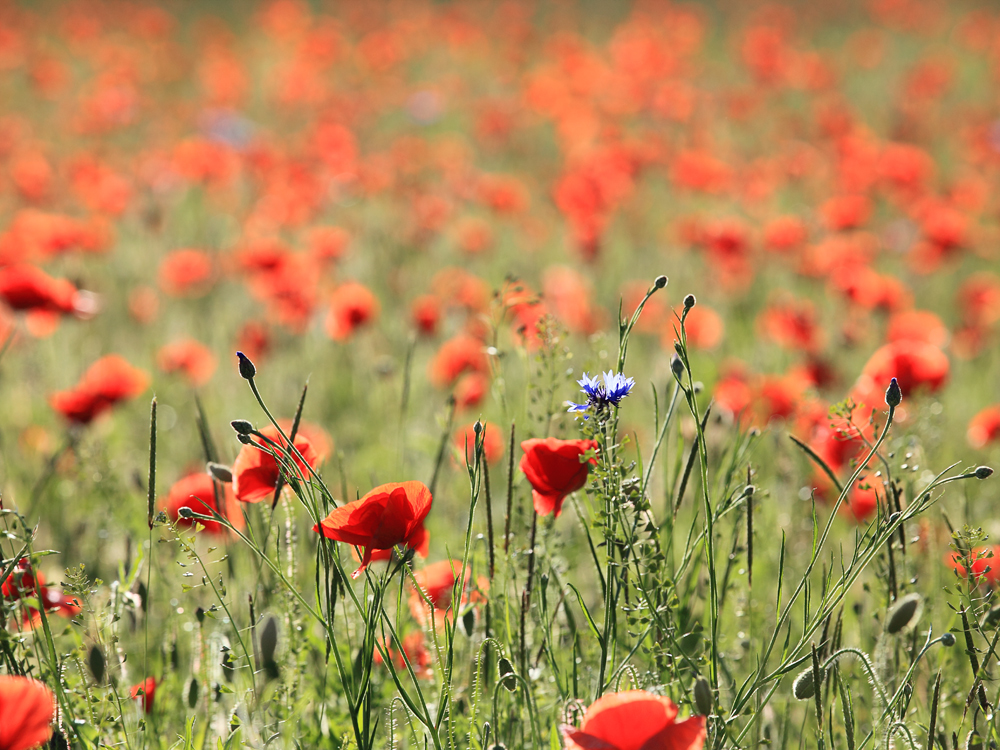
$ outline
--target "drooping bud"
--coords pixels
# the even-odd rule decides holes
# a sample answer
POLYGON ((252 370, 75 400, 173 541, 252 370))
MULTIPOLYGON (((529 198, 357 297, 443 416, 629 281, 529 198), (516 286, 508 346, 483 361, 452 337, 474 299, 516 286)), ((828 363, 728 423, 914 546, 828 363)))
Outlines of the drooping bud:
POLYGON ((185 506, 178 509, 178 515, 182 518, 186 519, 190 519, 194 517, 194 512, 188 507, 185 506))
POLYGON ((681 378, 685 371, 685 369, 682 359, 676 354, 674 354, 671 359, 671 370, 676 378, 681 378))
POLYGON ((231 425, 238 434, 245 435, 251 434, 254 430, 252 423, 247 420, 238 419, 231 421, 231 425))
POLYGON ((997 628, 1000 623, 1000 604, 998 604, 989 609, 984 615, 981 621, 981 627, 985 630, 992 630, 997 628))
POLYGON ((951 647, 955 645, 956 639, 953 633, 948 632, 943 634, 940 638, 941 645, 947 647, 951 647))
MULTIPOLYGON (((813 668, 809 668, 798 675, 793 682, 792 687, 792 691, 795 698, 801 700, 806 700, 813 697, 816 691, 816 686, 814 682, 813 668)), ((821 666, 820 671, 820 679, 825 679, 825 670, 821 666)))
POLYGON ((893 376, 885 394, 885 402, 890 408, 894 408, 900 404, 902 400, 902 395, 901 390, 896 378, 893 376))
POLYGON ((207 473, 217 480, 224 483, 231 483, 233 479, 233 476, 230 468, 225 465, 213 462, 208 462, 206 467, 207 473))
POLYGON ((683 301, 684 307, 687 311, 692 308, 696 305, 696 297, 692 294, 688 294, 683 301))
POLYGON ((658 289, 664 289, 668 282, 668 277, 664 275, 659 275, 654 281, 654 286, 658 289))
POLYGON ((911 593, 901 598, 888 613, 885 628, 887 634, 894 635, 916 624, 920 617, 922 608, 922 597, 916 593, 911 593))
POLYGON ((711 715, 714 702, 711 687, 707 679, 700 675, 696 680, 693 689, 694 704, 699 715, 706 716, 711 715))
POLYGON ((256 373, 256 368, 250 359, 241 351, 237 351, 236 354, 239 361, 239 374, 245 379, 250 380, 254 378, 256 373))
POLYGON ((994 472, 993 468, 986 466, 979 466, 975 471, 975 475, 977 479, 983 480, 991 476, 994 472))

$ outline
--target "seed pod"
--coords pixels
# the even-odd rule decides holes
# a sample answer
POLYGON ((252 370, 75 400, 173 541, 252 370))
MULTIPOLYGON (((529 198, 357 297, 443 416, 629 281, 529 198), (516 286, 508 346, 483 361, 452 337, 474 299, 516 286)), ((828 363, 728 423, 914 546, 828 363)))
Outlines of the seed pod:
POLYGON ((266 619, 262 628, 260 638, 260 652, 262 662, 266 664, 274 661, 275 653, 278 640, 278 633, 277 618, 269 615, 266 619))
POLYGON ((693 696, 696 709, 699 715, 706 716, 711 715, 714 701, 711 687, 707 679, 703 676, 699 676, 694 683, 693 696))
MULTIPOLYGON (((813 669, 809 668, 800 673, 793 682, 792 687, 792 691, 795 698, 801 700, 806 700, 815 696, 816 688, 813 678, 813 669)), ((820 667, 820 680, 824 679, 826 670, 820 667)))
POLYGON ((208 462, 206 467, 207 473, 215 479, 224 483, 231 483, 233 479, 233 476, 230 468, 222 464, 212 462, 208 462))
POLYGON ((886 619, 885 632, 890 635, 894 635, 916 624, 920 617, 922 610, 922 597, 916 593, 911 593, 899 599, 889 612, 886 619))
POLYGON ((512 693, 516 687, 516 681, 514 678, 514 669, 510 661, 505 658, 501 658, 498 663, 498 672, 500 676, 500 684, 506 689, 512 693))
POLYGON ((462 617, 461 621, 462 623, 463 629, 467 636, 471 637, 473 634, 476 622, 476 612, 474 608, 470 607, 462 617))
POLYGON ((99 646, 95 644, 91 648, 88 654, 88 666, 95 682, 100 684, 104 681, 106 661, 105 656, 99 646))

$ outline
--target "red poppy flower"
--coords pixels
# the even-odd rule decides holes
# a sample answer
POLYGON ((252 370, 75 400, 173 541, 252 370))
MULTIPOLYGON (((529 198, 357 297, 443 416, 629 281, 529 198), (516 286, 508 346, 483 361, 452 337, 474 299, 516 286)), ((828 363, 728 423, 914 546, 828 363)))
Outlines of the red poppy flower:
POLYGON ((142 682, 133 686, 130 693, 132 699, 140 701, 145 713, 150 714, 153 710, 157 682, 154 677, 148 677, 142 682))
POLYGON ((119 402, 139 395, 148 387, 149 377, 147 373, 130 365, 125 359, 118 355, 108 355, 95 362, 85 373, 77 385, 72 389, 55 393, 49 398, 52 407, 70 421, 79 424, 87 424, 119 402))
POLYGON ((411 306, 411 318, 417 330, 421 335, 432 336, 436 334, 441 317, 441 304, 437 297, 430 295, 422 295, 414 300, 411 306))
POLYGON ((429 489, 418 480, 399 483, 391 483, 378 486, 359 499, 336 508, 319 524, 312 528, 328 538, 362 548, 364 552, 360 567, 354 572, 353 577, 358 577, 371 561, 376 550, 389 550, 398 545, 405 545, 415 549, 426 533, 422 524, 431 508, 432 498, 429 489))
MULTIPOLYGON (((432 663, 432 657, 426 647, 424 633, 418 629, 404 637, 402 642, 403 654, 401 654, 392 647, 387 645, 386 649, 390 659, 397 670, 405 670, 407 660, 417 677, 423 679, 430 679, 433 675, 431 667, 432 663)), ((385 663, 380 652, 376 651, 374 655, 374 663, 379 664, 385 663)))
POLYGON ((967 433, 967 438, 971 446, 978 449, 983 448, 989 443, 1000 439, 1000 404, 985 408, 973 417, 968 426, 967 433))
POLYGON ((350 241, 350 236, 347 231, 340 227, 332 226, 319 226, 311 229, 306 233, 305 238, 311 257, 322 265, 338 260, 343 256, 350 241))
MULTIPOLYGON (((996 586, 1000 580, 1000 545, 975 547, 971 552, 972 563, 971 570, 975 583, 985 580, 988 586, 996 586)), ((957 551, 947 554, 946 563, 963 577, 967 576, 970 571, 966 566, 966 560, 957 551)))
POLYGON ((207 253, 194 249, 179 249, 171 252, 164 258, 159 267, 159 282, 162 290, 172 296, 200 296, 207 291, 214 273, 212 260, 207 253))
POLYGON ((209 381, 217 366, 217 360, 213 353, 204 344, 192 339, 184 339, 167 344, 160 349, 157 356, 158 367, 165 373, 180 372, 192 386, 197 387, 203 385, 209 381))
POLYGON ((590 466, 597 464, 596 457, 581 461, 587 450, 597 450, 596 440, 562 440, 550 437, 545 439, 530 439, 520 443, 524 454, 520 462, 520 468, 527 478, 532 487, 533 504, 536 512, 544 516, 553 512, 557 518, 560 514, 563 502, 567 495, 581 488, 586 484, 590 466))
POLYGON ((950 333, 941 319, 934 312, 913 309, 893 313, 889 321, 886 337, 888 341, 893 342, 908 340, 921 341, 939 347, 946 346, 950 337, 950 333))
MULTIPOLYGON (((38 600, 45 608, 46 612, 68 618, 74 617, 81 609, 77 600, 66 596, 53 587, 46 585, 44 575, 39 571, 33 570, 27 558, 22 558, 11 573, 0 586, 4 598, 15 601, 25 598, 38 600)), ((33 629, 41 624, 41 615, 37 608, 25 605, 21 614, 21 623, 25 626, 33 629)))
MULTIPOLYGON (((259 502, 273 494, 277 486, 280 474, 278 462, 272 455, 252 445, 243 445, 232 467, 233 480, 232 485, 236 497, 239 501, 253 503, 259 502)), ((297 434, 293 442, 294 446, 310 466, 314 467, 319 463, 317 453, 311 442, 305 435, 297 434)), ((287 448, 287 444, 273 425, 268 425, 260 430, 261 434, 270 440, 273 444, 287 448)), ((310 475, 309 470, 298 456, 293 456, 294 461, 302 475, 308 479, 310 475)), ((273 449, 275 446, 265 441, 259 441, 273 449)))
MULTIPOLYGON (((162 503, 163 508, 170 518, 182 526, 190 527, 194 525, 194 520, 180 517, 179 512, 181 507, 186 507, 201 515, 212 516, 212 510, 226 518, 238 529, 243 527, 244 519, 237 502, 231 485, 220 483, 218 491, 220 503, 216 501, 216 481, 206 472, 198 472, 182 478, 173 484, 166 499, 162 503)), ((230 532, 218 521, 198 520, 208 534, 225 536, 230 532)))
POLYGON ((673 750, 701 750, 706 737, 705 716, 694 716, 677 723, 678 708, 670 699, 639 690, 624 692, 607 694, 596 701, 587 710, 580 728, 564 728, 566 750, 658 750, 662 748, 673 750))
POLYGON ((444 617, 450 619, 454 616, 453 605, 453 592, 457 579, 463 579, 460 608, 469 602, 481 602, 484 598, 479 590, 489 590, 489 581, 481 576, 477 581, 478 590, 470 591, 471 570, 463 571, 462 560, 444 560, 430 565, 414 573, 414 580, 424 594, 412 590, 409 600, 409 608, 417 621, 425 626, 432 621, 431 613, 426 600, 430 601, 430 607, 444 611, 444 617))
POLYGON ((922 389, 931 392, 939 391, 948 378, 950 366, 947 356, 939 349, 931 344, 912 340, 905 340, 886 345, 875 351, 864 367, 852 393, 853 399, 872 408, 881 408, 884 391, 891 379, 895 377, 905 398, 922 389))
POLYGON ((439 387, 446 387, 452 384, 461 375, 467 371, 482 373, 488 372, 488 366, 483 343, 477 339, 466 334, 459 335, 443 343, 429 365, 429 375, 432 382, 439 387))
POLYGON ((40 682, 23 676, 7 675, 0 675, 0 727, 0 750, 25 750, 38 747, 49 740, 52 734, 51 724, 54 718, 56 707, 55 697, 51 690, 40 682))
POLYGON ((334 291, 326 321, 326 331, 334 341, 343 341, 350 337, 357 328, 377 318, 380 308, 378 300, 368 288, 358 283, 344 283, 334 291))
POLYGON ((53 278, 36 266, 28 264, 18 264, 0 268, 0 298, 13 310, 43 311, 57 313, 74 313, 82 301, 79 292, 73 284, 66 280, 53 278))

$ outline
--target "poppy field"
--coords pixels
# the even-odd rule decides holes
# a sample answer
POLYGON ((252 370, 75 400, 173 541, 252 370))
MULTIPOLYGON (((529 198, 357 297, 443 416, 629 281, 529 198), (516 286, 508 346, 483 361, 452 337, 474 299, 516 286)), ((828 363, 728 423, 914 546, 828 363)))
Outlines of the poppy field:
POLYGON ((1000 6, 972 0, 841 0, 819 3, 522 0, 455 2, 0 0, 0 749, 207 750, 213 748, 684 750, 735 748, 984 748, 1000 746, 1000 583, 997 467, 1000 448, 1000 6))

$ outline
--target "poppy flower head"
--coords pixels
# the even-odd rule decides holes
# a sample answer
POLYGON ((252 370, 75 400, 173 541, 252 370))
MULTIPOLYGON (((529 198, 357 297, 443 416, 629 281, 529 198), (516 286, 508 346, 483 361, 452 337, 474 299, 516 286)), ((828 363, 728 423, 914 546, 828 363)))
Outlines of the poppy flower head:
POLYGON ((342 285, 334 291, 326 321, 326 331, 332 340, 343 341, 349 338, 357 328, 376 319, 380 309, 379 301, 368 288, 358 283, 350 282, 342 285))
POLYGON ((995 587, 1000 581, 1000 564, 997 557, 1000 552, 1000 544, 991 546, 979 546, 972 549, 968 557, 964 556, 957 552, 949 553, 946 559, 947 564, 961 577, 966 577, 971 573, 975 584, 985 581, 988 586, 995 587))
POLYGON ((94 362, 75 387, 67 391, 57 392, 50 397, 50 404, 69 421, 80 424, 87 424, 119 402, 133 398, 145 391, 149 383, 149 375, 140 369, 132 367, 125 359, 118 355, 108 355, 94 362))
POLYGON ((25 750, 38 747, 49 740, 52 735, 51 725, 55 715, 56 705, 55 697, 51 690, 41 682, 26 677, 13 675, 0 675, 0 715, 3 719, 0 723, 0 747, 4 750, 25 750))
POLYGON ((543 516, 553 513, 558 517, 566 496, 586 485, 591 464, 596 465, 596 458, 582 460, 587 451, 598 449, 595 440, 562 440, 552 437, 544 439, 532 439, 521 442, 521 447, 524 454, 520 462, 520 468, 532 486, 533 503, 536 512, 543 516))
MULTIPOLYGON (((195 521, 180 516, 180 508, 185 507, 200 515, 212 516, 214 512, 227 519, 238 529, 243 527, 244 519, 236 501, 231 485, 219 483, 217 500, 215 480, 206 472, 197 472, 184 477, 174 483, 162 505, 167 515, 181 526, 192 527, 195 521)), ((199 520, 206 533, 216 536, 228 536, 228 531, 224 525, 214 520, 199 520)))
POLYGON ((353 577, 358 577, 371 561, 376 550, 390 550, 397 545, 405 545, 414 548, 426 537, 423 522, 431 508, 432 498, 429 489, 418 480, 399 483, 391 483, 378 486, 359 499, 336 508, 319 524, 312 528, 328 538, 362 548, 363 554, 360 567, 354 572, 353 577))
MULTIPOLYGON (((277 486, 280 474, 280 468, 276 459, 269 453, 253 445, 243 445, 232 467, 233 480, 232 487, 236 497, 240 502, 257 503, 273 494, 277 486)), ((317 453, 310 440, 304 434, 297 434, 293 441, 294 447, 309 466, 315 467, 319 463, 317 453)), ((287 459, 287 443, 273 425, 268 425, 260 430, 261 435, 268 439, 259 441, 274 451, 276 446, 286 449, 287 459)), ((302 476, 309 478, 309 470, 298 455, 293 454, 293 460, 302 476)))
POLYGON ((931 393, 939 391, 947 380, 950 368, 947 356, 938 348, 931 344, 920 341, 904 340, 885 345, 874 352, 864 367, 852 393, 854 400, 872 408, 879 408, 883 402, 884 391, 891 379, 895 377, 905 399, 921 389, 931 393))
POLYGON ((214 272, 212 260, 207 253, 194 249, 179 249, 168 253, 161 263, 159 269, 159 279, 160 287, 166 294, 177 297, 198 297, 207 292, 212 280, 214 272))
POLYGON ((651 750, 662 748, 673 750, 701 750, 706 736, 705 716, 693 716, 681 722, 677 722, 678 708, 669 698, 658 696, 642 690, 605 694, 588 708, 579 729, 568 727, 564 728, 566 750, 651 750))
POLYGON ((459 334, 441 345, 431 362, 429 368, 430 381, 438 387, 447 387, 451 385, 464 373, 469 371, 484 374, 488 373, 488 365, 483 342, 467 334, 459 334))
POLYGON ((172 373, 176 372, 182 374, 192 387, 202 386, 209 381, 217 366, 216 358, 209 348, 194 339, 184 339, 169 343, 160 349, 157 356, 158 367, 165 373, 172 373))
POLYGON ((52 278, 41 269, 31 264, 23 263, 0 268, 0 299, 11 309, 17 311, 30 311, 69 314, 80 312, 84 299, 72 283, 64 279, 52 278))
POLYGON ((968 426, 967 433, 968 442, 973 448, 980 449, 984 448, 987 444, 1000 440, 1000 404, 985 408, 973 417, 968 426))
MULTIPOLYGON (((427 626, 432 620, 430 608, 444 612, 444 618, 451 619, 454 615, 453 599, 456 582, 462 580, 460 608, 470 602, 482 601, 483 597, 479 590, 470 590, 471 571, 463 568, 461 560, 444 560, 430 565, 414 573, 414 579, 420 591, 412 590, 409 601, 409 607, 416 620, 422 625, 427 626)), ((488 589, 489 583, 487 579, 481 578, 477 581, 479 589, 488 589)))

